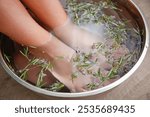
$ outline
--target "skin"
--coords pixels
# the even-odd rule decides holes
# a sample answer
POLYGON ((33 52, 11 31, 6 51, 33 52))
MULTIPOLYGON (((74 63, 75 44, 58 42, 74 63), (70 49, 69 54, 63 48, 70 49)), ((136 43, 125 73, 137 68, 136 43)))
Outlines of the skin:
MULTIPOLYGON (((33 46, 37 47, 42 45, 46 43, 45 42, 49 41, 50 37, 50 33, 48 32, 37 23, 33 19, 29 14, 25 8, 19 0, 0 0, 0 32, 1 32, 12 38, 15 41, 22 44, 26 45, 33 46)), ((64 23, 67 17, 59 1, 57 0, 43 0, 45 1, 38 0, 38 3, 37 0, 25 0, 22 2, 24 2, 31 7, 32 10, 38 13, 39 13, 40 20, 43 20, 52 27, 51 28, 55 27, 64 23), (48 14, 46 15, 43 13, 47 11, 48 10, 52 11, 53 12, 48 12, 48 14), (45 9, 41 11, 37 9, 43 9, 41 8, 45 8, 45 9), (57 8, 54 13, 52 9, 56 8, 55 9, 57 8), (48 17, 46 20, 47 15, 48 17)), ((58 42, 55 42, 52 44, 56 43, 58 42)))
POLYGON ((47 32, 34 21, 28 13, 22 4, 19 0, 0 0, 0 32, 1 32, 12 38, 15 41, 22 44, 27 45, 38 46, 42 44, 48 40, 49 39, 50 39, 49 33, 47 32))
POLYGON ((60 55, 59 56, 63 55, 64 56, 68 56, 69 53, 72 52, 72 49, 67 46, 56 38, 52 37, 52 35, 47 31, 43 28, 37 23, 35 21, 29 14, 23 5, 19 0, 0 0, 0 32, 4 33, 5 34, 15 41, 21 44, 29 46, 40 47, 48 43, 48 46, 50 47, 47 48, 52 57, 56 56, 60 55), (63 51, 64 48, 66 52, 63 51), (56 48, 55 50, 52 48, 56 48), (59 46, 60 48, 60 49, 58 48, 59 46))
POLYGON ((34 13, 44 24, 53 29, 64 24, 64 21, 65 23, 67 19, 67 15, 64 10, 59 0, 22 0, 25 5, 30 8, 33 13, 34 11, 34 13))
POLYGON ((63 7, 60 2, 60 0, 22 0, 22 1, 42 22, 47 27, 49 27, 49 29, 53 30, 53 31, 58 38, 67 45, 75 50, 78 48, 82 49, 80 50, 84 50, 88 51, 91 45, 99 41, 103 41, 100 37, 87 31, 82 29, 76 25, 71 21, 69 19, 63 7), (82 38, 82 42, 81 40, 82 38))
MULTIPOLYGON (((85 78, 78 78, 72 82, 71 74, 72 72, 72 66, 70 62, 71 57, 72 57, 75 52, 73 49, 66 45, 51 34, 42 27, 30 16, 28 12, 23 5, 19 0, 0 0, 0 32, 1 32, 8 36, 13 40, 21 44, 28 46, 33 46, 37 48, 34 50, 38 50, 42 52, 40 54, 42 58, 43 56, 43 52, 48 55, 49 60, 53 63, 54 67, 52 73, 58 80, 66 85, 72 92, 81 91, 83 90, 82 87, 85 82, 85 78), (62 56, 66 58, 68 59, 60 60, 56 60, 58 59, 54 58, 58 56, 62 56)), ((44 21, 46 25, 50 26, 52 29, 63 24, 67 21, 67 16, 62 7, 59 1, 60 0, 37 0, 32 0, 32 2, 28 0, 23 0, 23 1, 26 5, 30 7, 30 8, 40 19, 40 20, 44 21), (43 9, 44 10, 40 10, 38 9, 43 9), (46 12, 47 14, 44 13, 46 12)), ((34 79, 31 76, 29 79, 30 82, 35 83, 36 81, 35 76, 34 79)), ((20 59, 16 54, 15 58, 16 60, 21 61, 21 57, 20 59)), ((35 55, 39 52, 30 51, 35 55)), ((35 75, 38 71, 38 69, 33 72, 35 75)), ((20 68, 21 66, 22 68, 22 62, 21 64, 20 68)))
MULTIPOLYGON (((70 58, 74 52, 72 49, 60 41, 55 37, 47 31, 37 23, 35 21, 29 14, 23 5, 19 0, 0 0, 0 32, 1 32, 8 36, 13 40, 21 44, 28 46, 33 46, 37 48, 37 50, 38 50, 42 52, 45 51, 45 55, 46 53, 49 57, 49 59, 50 61, 54 59, 55 61, 55 57, 58 56, 63 56, 67 58, 70 58)), ((55 74, 59 74, 61 76, 65 73, 71 70, 69 68, 68 66, 65 70, 63 66, 69 65, 70 67, 70 63, 68 61, 62 62, 57 62, 56 60, 54 64, 58 67, 55 67, 55 71, 54 69, 55 74)), ((61 81, 67 82, 72 86, 69 87, 73 86, 70 81, 72 80, 70 79, 57 78, 61 81)), ((35 82, 32 78, 31 76, 29 79, 31 82, 35 82)), ((33 52, 34 56, 35 55, 39 52, 33 52)), ((43 57, 42 53, 40 55, 40 57, 43 57)), ((36 73, 37 71, 38 70, 33 71, 36 73)), ((17 59, 18 57, 16 56, 15 58, 17 59)), ((20 58, 19 59, 21 62, 20 58)))

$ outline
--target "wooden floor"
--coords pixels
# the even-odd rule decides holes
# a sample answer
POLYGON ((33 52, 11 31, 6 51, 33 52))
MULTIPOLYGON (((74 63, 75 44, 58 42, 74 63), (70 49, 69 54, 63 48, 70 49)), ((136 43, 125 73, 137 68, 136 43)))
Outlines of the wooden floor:
MULTIPOLYGON (((79 98, 68 98, 71 99, 150 99, 150 49, 149 49, 145 59, 144 61, 137 71, 127 80, 119 86, 105 93, 89 97, 79 98)), ((8 76, 2 68, 0 65, 0 99, 68 99, 66 98, 61 98, 45 96, 40 94, 38 94, 24 87, 19 84, 14 80, 8 76)), ((138 5, 141 9, 147 18, 147 20, 149 23, 150 25, 150 0, 134 0, 138 5)))

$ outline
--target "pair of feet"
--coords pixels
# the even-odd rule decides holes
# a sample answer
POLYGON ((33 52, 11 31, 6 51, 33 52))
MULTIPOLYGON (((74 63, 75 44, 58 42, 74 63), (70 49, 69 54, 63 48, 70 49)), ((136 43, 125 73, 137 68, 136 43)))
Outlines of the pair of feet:
MULTIPOLYGON (((78 92, 85 91, 84 86, 85 86, 91 82, 90 78, 84 78, 84 76, 79 76, 73 80, 72 79, 73 68, 71 67, 73 66, 71 61, 74 55, 75 57, 76 55, 76 51, 78 50, 86 52, 88 52, 92 45, 97 42, 101 42, 104 40, 101 40, 99 36, 82 29, 74 24, 69 20, 65 22, 63 26, 57 27, 53 30, 56 36, 51 35, 51 39, 47 42, 41 46, 36 49, 36 50, 40 50, 43 53, 48 55, 49 56, 49 60, 51 61, 53 65, 53 69, 51 72, 58 80, 64 84, 73 92, 78 92), (59 58, 64 58, 62 59, 57 59, 59 58)), ((33 51, 33 55, 37 53, 33 51)))

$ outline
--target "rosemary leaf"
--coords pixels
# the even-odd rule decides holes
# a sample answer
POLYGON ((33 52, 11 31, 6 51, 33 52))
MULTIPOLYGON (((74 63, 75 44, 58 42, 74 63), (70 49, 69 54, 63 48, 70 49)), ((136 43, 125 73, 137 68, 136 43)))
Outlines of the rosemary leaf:
POLYGON ((28 60, 30 60, 28 56, 29 55, 29 51, 28 47, 24 47, 22 51, 20 49, 20 53, 28 60))
POLYGON ((73 72, 75 73, 72 73, 71 78, 72 76, 72 80, 78 77, 78 73, 77 72, 73 72))
POLYGON ((29 70, 30 69, 26 69, 18 71, 20 72, 20 78, 24 80, 27 80, 28 76, 28 74, 27 74, 29 70))
POLYGON ((4 53, 4 57, 7 61, 8 63, 12 62, 9 60, 12 58, 4 53))
POLYGON ((57 92, 61 90, 65 87, 65 85, 58 81, 57 82, 52 84, 48 90, 52 91, 57 92))
POLYGON ((92 90, 96 89, 99 85, 98 85, 94 83, 90 83, 85 86, 90 90, 92 90))
POLYGON ((47 74, 45 74, 43 69, 39 72, 37 81, 36 86, 39 87, 43 86, 43 80, 46 75, 47 77, 47 74))

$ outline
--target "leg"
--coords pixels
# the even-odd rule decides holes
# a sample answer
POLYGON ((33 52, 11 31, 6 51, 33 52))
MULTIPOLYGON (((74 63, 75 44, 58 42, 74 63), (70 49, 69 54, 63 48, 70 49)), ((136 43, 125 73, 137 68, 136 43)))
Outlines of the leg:
MULTIPOLYGON (((53 59, 52 64, 53 62, 53 70, 51 71, 54 76, 61 82, 65 84, 69 89, 74 91, 76 86, 76 84, 73 84, 71 76, 72 70, 72 66, 69 60, 69 62, 68 63, 68 59, 70 60, 74 53, 74 50, 73 50, 60 41, 55 37, 45 30, 33 20, 24 7, 19 0, 0 0, 0 32, 1 32, 7 35, 15 41, 21 44, 23 44, 29 46, 33 46, 37 47, 37 50, 44 51, 53 59), (67 58, 67 61, 66 59, 60 60, 58 60, 54 58, 58 56, 62 56, 67 58)), ((83 86, 82 84, 79 86, 76 87, 78 88, 83 86)), ((81 79, 79 78, 76 80, 80 81, 81 79)), ((29 80, 34 80, 32 79, 31 79, 29 80)))
MULTIPOLYGON (((38 24, 36 23, 28 13, 22 4, 19 0, 0 0, 0 32, 4 33, 5 34, 17 42, 25 45, 38 47, 43 46, 46 42, 50 42, 49 44, 49 48, 47 48, 52 54, 57 56, 62 54, 66 56, 66 55, 62 53, 67 53, 62 50, 65 49, 68 53, 66 54, 69 54, 71 49, 57 39, 51 39, 51 34, 45 30, 38 24), (59 50, 59 48, 57 47, 64 48, 59 50), (58 48, 54 50, 54 48, 58 48), (53 41, 50 41, 51 40, 53 41)), ((47 45, 48 47, 48 44, 47 45)))
POLYGON ((60 2, 58 1, 60 0, 31 0, 33 1, 29 0, 22 0, 37 16, 40 20, 48 26, 53 29, 58 26, 63 25, 64 23, 67 19, 67 15, 64 10, 60 2))
POLYGON ((54 31, 55 35, 61 40, 69 46, 73 48, 74 49, 89 50, 93 43, 95 43, 99 41, 104 41, 99 39, 101 38, 97 35, 91 33, 85 30, 80 28, 72 23, 72 22, 67 19, 69 19, 62 6, 59 0, 22 0, 31 10, 41 21, 54 31))
POLYGON ((50 36, 49 36, 48 32, 47 32, 36 23, 27 12, 26 10, 19 0, 0 0, 0 32, 4 33, 19 43, 27 45, 35 46, 39 46, 40 45, 49 39, 50 36))
MULTIPOLYGON (((38 48, 36 49, 42 51, 44 50, 47 55, 50 56, 50 60, 53 59, 58 56, 62 56, 70 59, 74 53, 74 51, 70 48, 60 41, 55 37, 45 30, 33 20, 24 7, 19 0, 0 0, 0 32, 4 33, 5 34, 15 41, 21 44, 23 44, 29 46, 34 46, 38 48)), ((70 62, 67 61, 69 60, 64 59, 64 61, 58 61, 60 62, 54 61, 54 69, 52 72, 53 75, 59 80, 67 86, 69 87, 73 87, 71 78, 67 75, 71 73, 65 74, 65 75, 69 77, 63 77, 62 73, 63 74, 67 72, 65 71, 71 71, 70 68, 70 62), (63 69, 65 65, 65 68, 67 64, 68 66, 69 68, 63 69)))

